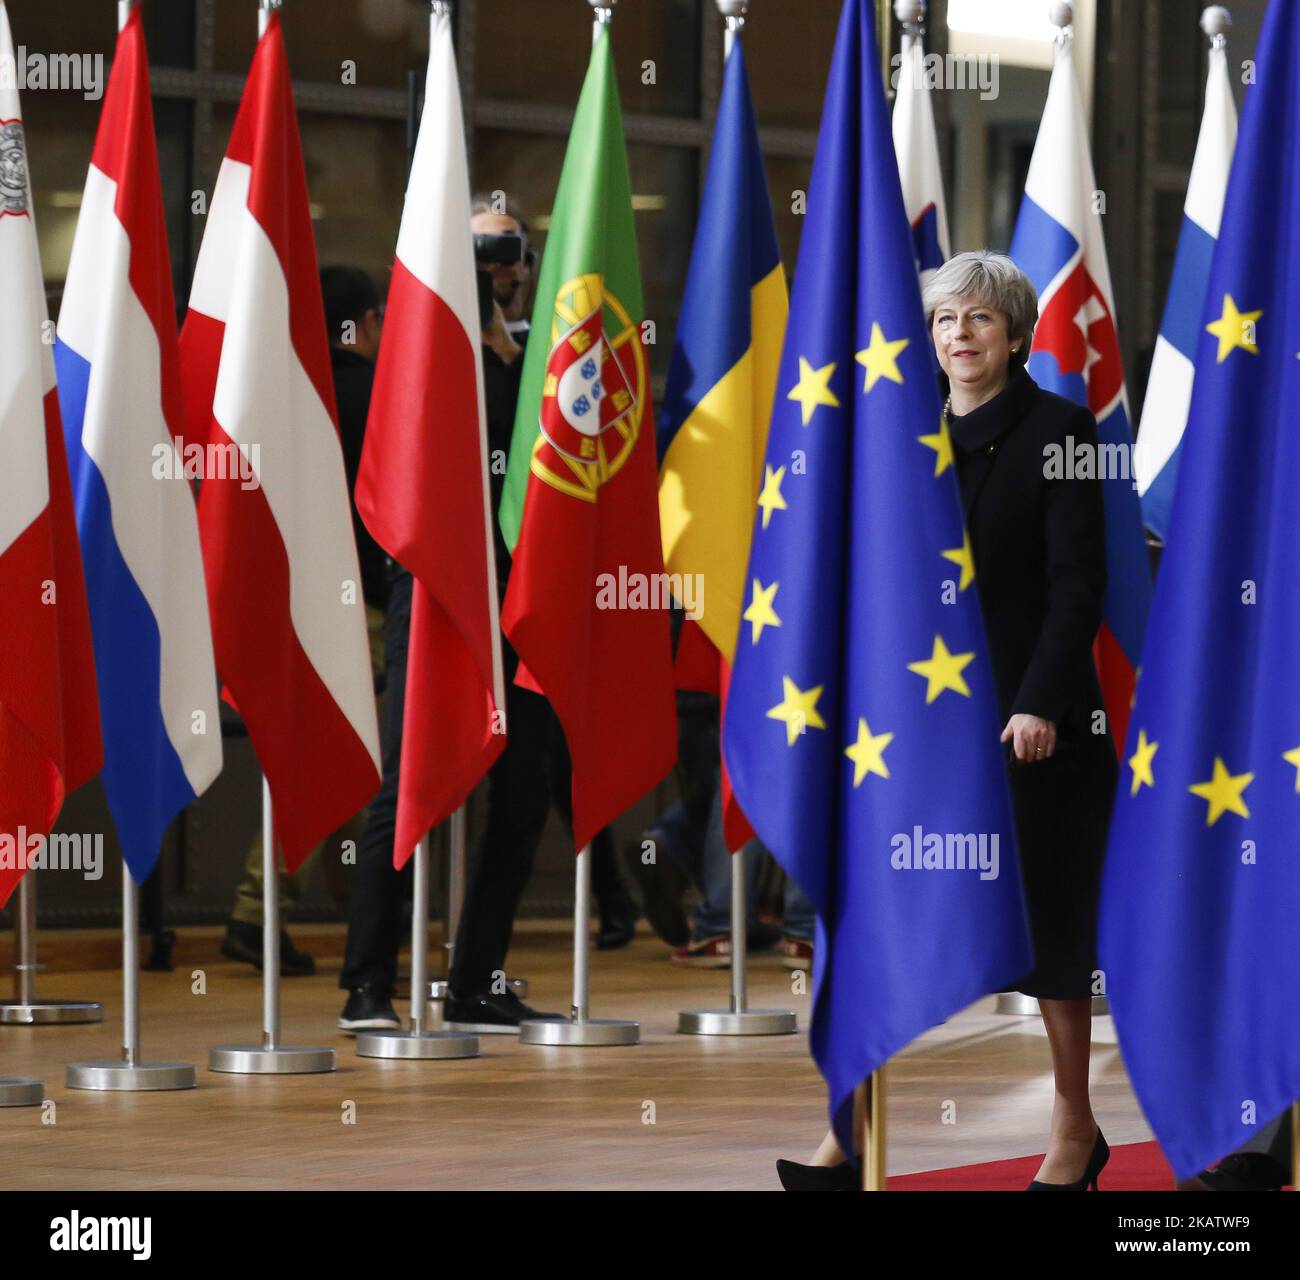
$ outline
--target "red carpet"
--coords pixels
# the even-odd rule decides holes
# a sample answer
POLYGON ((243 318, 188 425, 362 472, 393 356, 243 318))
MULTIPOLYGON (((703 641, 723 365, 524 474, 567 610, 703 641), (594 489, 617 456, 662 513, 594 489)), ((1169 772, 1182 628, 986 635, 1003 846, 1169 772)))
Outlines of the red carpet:
MULTIPOLYGON (((1030 1156, 948 1168, 888 1178, 889 1190, 940 1190, 1019 1191, 1026 1187, 1041 1163, 1041 1155, 1030 1156)), ((1152 1191, 1172 1191, 1174 1183, 1172 1171, 1154 1141, 1112 1147, 1110 1159, 1099 1180, 1099 1190, 1152 1191)))

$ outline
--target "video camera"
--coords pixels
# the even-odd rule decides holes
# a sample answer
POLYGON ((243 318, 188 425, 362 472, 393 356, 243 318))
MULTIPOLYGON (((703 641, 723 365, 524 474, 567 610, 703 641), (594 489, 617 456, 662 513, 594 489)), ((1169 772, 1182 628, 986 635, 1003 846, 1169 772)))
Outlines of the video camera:
POLYGON ((510 266, 526 261, 531 267, 535 259, 535 251, 528 247, 525 238, 517 234, 477 234, 473 235, 475 259, 477 268, 478 299, 481 329, 486 330, 491 326, 494 312, 494 295, 490 268, 497 265, 510 266))

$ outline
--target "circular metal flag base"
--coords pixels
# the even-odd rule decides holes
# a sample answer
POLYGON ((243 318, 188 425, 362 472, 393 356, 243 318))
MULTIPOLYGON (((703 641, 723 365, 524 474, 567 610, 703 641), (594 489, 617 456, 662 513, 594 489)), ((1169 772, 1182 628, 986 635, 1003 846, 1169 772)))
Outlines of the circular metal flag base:
POLYGON ((103 1005, 97 1002, 69 1001, 41 1001, 28 1002, 12 1001, 0 1001, 0 1025, 27 1025, 78 1024, 99 1023, 103 1021, 103 1005))
POLYGON ((227 1045, 214 1047, 210 1052, 208 1065, 210 1071, 244 1074, 310 1074, 333 1072, 336 1068, 335 1049, 289 1045, 269 1049, 259 1045, 227 1045))
POLYGON ((454 1032, 377 1030, 358 1034, 356 1038, 356 1051, 359 1056, 369 1058, 435 1060, 475 1058, 480 1054, 479 1036, 454 1032))
MULTIPOLYGON (((1042 1016, 1038 999, 1018 992, 1003 992, 998 995, 996 1009, 997 1014, 1017 1016, 1042 1016)), ((1091 1000, 1091 1013, 1092 1017, 1107 1016, 1110 1012, 1109 1000, 1104 996, 1094 996, 1091 1000)))
POLYGON ((523 1021, 519 1027, 519 1040, 521 1044, 594 1047, 601 1046, 631 1045, 639 1043, 639 1022, 611 1019, 589 1019, 581 1021, 552 1019, 538 1019, 523 1021))
POLYGON ((45 1096, 44 1085, 41 1080, 5 1077, 0 1077, 0 1107, 37 1106, 42 1104, 45 1096))
POLYGON ((66 1083, 68 1088, 101 1091, 142 1092, 192 1089, 196 1087, 196 1073, 193 1064, 148 1062, 131 1065, 121 1061, 90 1061, 70 1064, 67 1068, 66 1083))
POLYGON ((679 1034, 716 1036, 764 1036, 794 1034, 797 1030, 796 1013, 789 1011, 763 1010, 732 1011, 728 1010, 691 1010, 679 1012, 678 1030, 679 1034))

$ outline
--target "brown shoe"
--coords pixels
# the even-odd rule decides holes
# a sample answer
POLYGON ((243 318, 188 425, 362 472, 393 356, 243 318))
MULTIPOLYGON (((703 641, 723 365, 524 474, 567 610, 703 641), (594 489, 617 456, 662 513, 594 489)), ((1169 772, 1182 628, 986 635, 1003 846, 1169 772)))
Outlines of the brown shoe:
POLYGON ((725 969, 730 967, 732 949, 730 935, 720 935, 689 943, 674 949, 670 955, 671 962, 682 966, 706 969, 725 969))

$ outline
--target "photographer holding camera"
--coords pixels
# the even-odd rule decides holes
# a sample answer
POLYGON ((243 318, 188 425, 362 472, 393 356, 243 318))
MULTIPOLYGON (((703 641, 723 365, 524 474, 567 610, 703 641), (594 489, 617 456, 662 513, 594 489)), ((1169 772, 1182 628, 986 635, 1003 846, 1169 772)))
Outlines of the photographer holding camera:
MULTIPOLYGON (((562 730, 544 698, 513 684, 519 659, 503 640, 508 744, 488 775, 487 822, 470 864, 465 900, 459 924, 445 1013, 448 1026, 485 1032, 515 1033, 521 1020, 562 1016, 529 1009, 505 984, 504 967, 518 904, 530 875, 551 803, 570 821, 570 766, 562 730)), ((360 845, 340 987, 351 992, 337 1024, 345 1031, 401 1026, 392 1003, 402 931, 401 903, 409 889, 410 863, 402 873, 392 868, 412 588, 411 575, 394 563, 385 634, 386 704, 383 727, 383 783, 370 809, 365 835, 360 845)), ((504 482, 528 336, 527 309, 536 256, 528 244, 526 226, 516 210, 486 197, 475 197, 471 219, 478 276, 494 541, 499 590, 504 598, 511 559, 495 517, 504 482)), ((593 843, 593 877, 603 919, 598 945, 625 945, 634 931, 635 913, 614 861, 611 837, 603 831, 593 843)))

